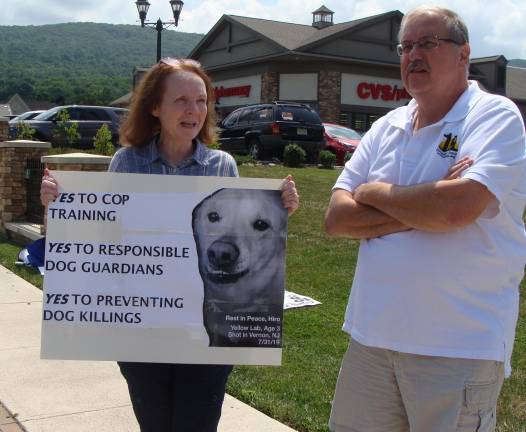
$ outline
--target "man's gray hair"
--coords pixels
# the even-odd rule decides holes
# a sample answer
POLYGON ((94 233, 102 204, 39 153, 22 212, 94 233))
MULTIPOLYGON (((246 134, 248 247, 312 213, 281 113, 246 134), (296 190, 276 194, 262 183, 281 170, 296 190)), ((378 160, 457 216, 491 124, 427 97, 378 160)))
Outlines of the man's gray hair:
POLYGON ((409 11, 402 19, 398 36, 398 40, 401 41, 404 33, 406 23, 409 18, 414 15, 435 14, 442 17, 446 25, 449 35, 440 35, 441 37, 448 37, 456 41, 460 44, 469 43, 469 38, 467 26, 458 14, 448 9, 433 5, 423 5, 409 11))

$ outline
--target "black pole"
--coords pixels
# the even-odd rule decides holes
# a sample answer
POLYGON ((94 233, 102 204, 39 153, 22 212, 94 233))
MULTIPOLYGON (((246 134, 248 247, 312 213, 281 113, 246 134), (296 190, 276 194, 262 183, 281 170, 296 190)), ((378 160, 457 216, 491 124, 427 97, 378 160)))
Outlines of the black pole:
POLYGON ((159 19, 156 24, 157 36, 157 62, 159 62, 161 58, 161 33, 163 29, 163 24, 159 17, 159 19))

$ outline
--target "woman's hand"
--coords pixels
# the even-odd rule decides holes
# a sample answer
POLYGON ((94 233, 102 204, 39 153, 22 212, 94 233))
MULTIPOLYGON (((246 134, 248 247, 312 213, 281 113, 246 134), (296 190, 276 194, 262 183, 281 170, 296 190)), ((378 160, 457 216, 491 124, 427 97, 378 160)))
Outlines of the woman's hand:
POLYGON ((58 184, 56 180, 51 176, 48 169, 46 168, 43 176, 40 191, 40 196, 41 202, 44 207, 47 207, 49 203, 53 201, 57 198, 59 194, 58 189, 58 184))
POLYGON ((289 216, 293 214, 299 207, 299 196, 295 187, 295 183, 292 179, 292 175, 288 175, 283 181, 281 188, 281 195, 283 206, 287 209, 289 216))

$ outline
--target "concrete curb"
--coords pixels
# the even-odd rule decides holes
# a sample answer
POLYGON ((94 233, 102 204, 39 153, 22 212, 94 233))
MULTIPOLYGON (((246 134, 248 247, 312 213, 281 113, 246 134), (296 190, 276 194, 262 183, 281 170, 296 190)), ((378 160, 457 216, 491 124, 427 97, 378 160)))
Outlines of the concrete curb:
POLYGON ((0 401, 0 432, 27 432, 22 427, 17 419, 17 415, 10 412, 6 409, 4 405, 0 401))

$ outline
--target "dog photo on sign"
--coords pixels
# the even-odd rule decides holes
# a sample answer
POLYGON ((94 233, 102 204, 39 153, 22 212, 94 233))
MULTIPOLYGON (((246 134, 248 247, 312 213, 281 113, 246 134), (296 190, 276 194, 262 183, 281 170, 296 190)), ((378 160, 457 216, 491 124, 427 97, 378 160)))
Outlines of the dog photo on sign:
POLYGON ((287 212, 282 205, 280 190, 221 189, 199 202, 192 212, 192 226, 198 254, 199 269, 204 288, 203 320, 211 346, 281 347, 281 325, 283 310, 287 212))

